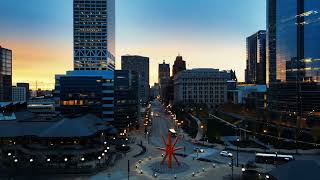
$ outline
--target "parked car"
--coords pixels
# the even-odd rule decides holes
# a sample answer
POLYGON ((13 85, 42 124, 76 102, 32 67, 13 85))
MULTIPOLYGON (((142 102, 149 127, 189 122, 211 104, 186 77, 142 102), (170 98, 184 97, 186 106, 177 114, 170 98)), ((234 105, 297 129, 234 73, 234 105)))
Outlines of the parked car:
POLYGON ((230 154, 228 151, 221 151, 220 154, 221 156, 228 157, 232 157, 233 156, 231 152, 230 154))

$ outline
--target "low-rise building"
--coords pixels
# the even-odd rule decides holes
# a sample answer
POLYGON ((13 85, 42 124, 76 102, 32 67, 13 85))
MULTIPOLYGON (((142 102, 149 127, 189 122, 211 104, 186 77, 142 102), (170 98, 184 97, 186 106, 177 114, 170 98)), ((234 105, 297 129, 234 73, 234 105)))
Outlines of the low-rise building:
POLYGON ((63 115, 71 116, 81 114, 85 114, 92 113, 108 122, 114 121, 114 71, 79 71, 68 71, 66 75, 56 75, 55 92, 55 96, 57 99, 58 105, 56 108, 63 115))
POLYGON ((12 89, 12 101, 15 102, 25 102, 27 101, 26 92, 26 88, 24 87, 19 87, 13 86, 12 89))

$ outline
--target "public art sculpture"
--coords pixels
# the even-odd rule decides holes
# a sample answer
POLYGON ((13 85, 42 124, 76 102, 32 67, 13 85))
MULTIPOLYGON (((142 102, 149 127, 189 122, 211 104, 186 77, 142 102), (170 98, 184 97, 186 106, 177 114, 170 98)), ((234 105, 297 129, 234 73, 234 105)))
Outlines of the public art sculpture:
POLYGON ((184 149, 184 147, 179 147, 175 148, 175 146, 177 143, 179 139, 177 136, 172 144, 172 136, 170 132, 169 131, 167 142, 165 140, 163 135, 162 134, 162 139, 163 143, 165 146, 165 148, 156 148, 158 149, 165 152, 163 159, 161 162, 161 165, 165 165, 164 164, 167 158, 168 160, 168 168, 172 168, 172 158, 174 158, 177 164, 180 166, 180 163, 175 155, 176 151, 178 151, 184 149))

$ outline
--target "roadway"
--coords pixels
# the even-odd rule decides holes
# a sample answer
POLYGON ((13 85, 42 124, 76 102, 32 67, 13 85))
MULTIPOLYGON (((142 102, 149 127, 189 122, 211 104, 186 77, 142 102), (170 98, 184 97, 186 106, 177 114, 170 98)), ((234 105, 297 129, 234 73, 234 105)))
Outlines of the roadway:
MULTIPOLYGON (((162 147, 164 146, 161 139, 162 134, 167 140, 168 129, 175 127, 174 122, 171 116, 166 112, 164 108, 159 101, 156 100, 151 103, 151 107, 153 114, 152 124, 150 130, 150 142, 152 146, 158 147, 162 147)), ((191 158, 196 157, 201 157, 222 163, 230 163, 230 158, 220 156, 221 147, 220 149, 216 148, 210 148, 202 147, 198 145, 195 145, 186 139, 181 137, 176 146, 179 147, 185 147, 186 151, 185 153, 191 158), (197 154, 192 150, 197 147, 205 150, 205 152, 197 154)), ((249 152, 239 152, 239 164, 245 164, 249 161, 254 161, 255 157, 255 153, 249 152)), ((316 160, 320 164, 320 155, 294 155, 295 158, 299 160, 316 160)), ((233 155, 235 164, 236 162, 236 151, 230 151, 233 155)), ((179 133, 179 130, 176 131, 179 133)))

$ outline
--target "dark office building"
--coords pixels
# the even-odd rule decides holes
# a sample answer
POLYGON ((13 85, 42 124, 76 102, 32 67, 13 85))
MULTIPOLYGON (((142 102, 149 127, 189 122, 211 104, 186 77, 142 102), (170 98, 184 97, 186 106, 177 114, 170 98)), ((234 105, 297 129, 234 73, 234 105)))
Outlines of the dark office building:
POLYGON ((114 71, 68 71, 66 75, 56 75, 56 80, 55 95, 59 103, 57 110, 61 112, 61 114, 68 116, 74 116, 86 114, 94 114, 107 122, 112 122, 114 119, 114 71))
POLYGON ((12 51, 8 49, 2 48, 0 45, 0 102, 10 102, 12 99, 12 51))
POLYGON ((26 90, 26 97, 25 95, 27 102, 30 98, 30 94, 29 83, 17 83, 17 87, 24 87, 26 90))
POLYGON ((161 79, 163 78, 168 79, 166 78, 170 78, 170 64, 166 64, 164 60, 162 64, 159 64, 158 75, 158 82, 161 83, 161 79))
POLYGON ((267 53, 268 64, 267 73, 269 85, 269 109, 273 112, 280 114, 286 114, 292 118, 292 124, 296 125, 295 119, 300 116, 305 118, 314 115, 319 115, 320 111, 320 50, 320 35, 319 31, 320 27, 320 15, 319 11, 320 7, 320 1, 316 0, 299 0, 295 1, 287 0, 269 0, 268 5, 267 26, 268 30, 267 53))
POLYGON ((129 70, 137 72, 139 76, 139 101, 143 104, 147 103, 149 99, 149 93, 150 89, 149 80, 149 57, 126 55, 128 56, 122 56, 121 59, 121 69, 124 70, 129 70))
POLYGON ((178 55, 180 56, 177 56, 173 66, 173 78, 178 72, 186 70, 186 61, 184 61, 182 56, 178 55))
POLYGON ((139 84, 138 77, 138 73, 134 72, 135 71, 123 70, 116 70, 115 73, 115 81, 114 85, 115 91, 115 98, 114 111, 115 119, 113 123, 114 126, 119 129, 123 130, 128 128, 129 129, 135 127, 138 123, 139 113, 138 115, 139 110, 139 106, 138 85, 139 84))
POLYGON ((160 89, 159 88, 160 94, 160 96, 163 102, 168 103, 169 103, 170 95, 173 92, 173 88, 171 89, 168 88, 173 87, 172 79, 170 76, 170 64, 166 64, 164 60, 162 64, 159 64, 158 74, 158 78, 160 89), (170 92, 171 90, 172 92, 170 92))
POLYGON ((245 74, 245 79, 246 83, 251 84, 249 83, 256 84, 265 84, 266 82, 266 31, 262 30, 261 30, 247 38, 246 43, 247 41, 247 58, 245 74))

